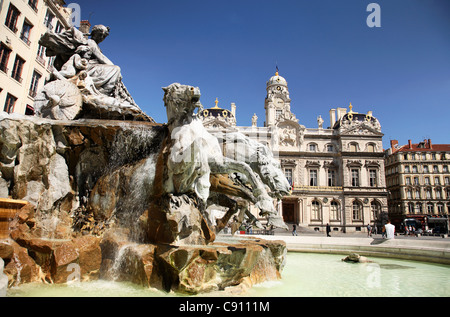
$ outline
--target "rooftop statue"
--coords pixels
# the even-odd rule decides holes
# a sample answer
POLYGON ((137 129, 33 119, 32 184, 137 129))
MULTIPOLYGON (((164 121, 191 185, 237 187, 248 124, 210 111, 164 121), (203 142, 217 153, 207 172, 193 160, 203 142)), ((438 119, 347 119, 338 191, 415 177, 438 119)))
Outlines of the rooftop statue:
POLYGON ((39 44, 46 47, 46 56, 54 56, 54 69, 50 76, 50 80, 36 96, 34 105, 38 116, 59 120, 71 120, 82 117, 87 118, 121 119, 138 120, 154 122, 154 120, 145 114, 136 104, 123 83, 120 67, 116 65, 103 54, 98 45, 109 35, 109 28, 102 25, 95 25, 92 30, 89 39, 80 31, 73 27, 61 33, 47 32, 41 37, 39 44))

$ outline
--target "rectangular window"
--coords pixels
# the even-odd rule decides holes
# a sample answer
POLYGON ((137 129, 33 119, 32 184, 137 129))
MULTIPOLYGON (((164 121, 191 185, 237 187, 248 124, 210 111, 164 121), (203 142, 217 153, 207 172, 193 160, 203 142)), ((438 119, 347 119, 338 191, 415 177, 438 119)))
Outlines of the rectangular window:
POLYGON ((404 169, 405 173, 409 173, 410 171, 410 167, 409 166, 405 166, 405 171, 404 169))
POLYGON ((429 169, 427 165, 426 164, 423 168, 424 173, 429 173, 429 169))
POLYGON ((21 78, 23 67, 23 66, 25 62, 20 56, 16 55, 15 64, 14 62, 13 70, 11 76, 13 78, 19 82, 22 82, 22 76, 21 78))
POLYGON ((357 169, 352 169, 351 172, 351 181, 352 186, 357 187, 359 186, 359 170, 357 169))
POLYGON ((31 44, 30 40, 30 36, 31 30, 33 27, 33 25, 32 25, 25 20, 23 26, 22 31, 20 35, 20 39, 25 42, 28 46, 31 44))
POLYGON ((407 192, 407 199, 412 199, 412 194, 411 190, 407 190, 406 194, 407 192))
POLYGON ((336 171, 334 170, 328 170, 328 186, 336 186, 336 171))
POLYGON ((439 177, 435 177, 434 181, 435 185, 440 185, 440 178, 439 177))
POLYGON ((8 71, 7 67, 11 50, 5 44, 1 43, 0 46, 0 70, 6 73, 8 71))
POLYGON ((14 107, 17 100, 18 99, 14 96, 8 93, 6 99, 4 109, 4 111, 8 113, 12 113, 14 111, 14 107))
POLYGON ((63 29, 63 26, 62 25, 58 20, 56 25, 55 32, 56 33, 61 33, 63 29))
POLYGON ((17 27, 16 27, 19 15, 20 15, 20 12, 14 5, 10 4, 5 22, 5 25, 11 30, 15 33, 17 32, 17 27))
POLYGON ((414 185, 419 185, 419 178, 418 177, 414 177, 414 185))
POLYGON ((317 175, 318 171, 316 170, 310 170, 310 186, 318 186, 317 177, 317 175))
POLYGON ((282 114, 282 110, 276 110, 276 119, 277 121, 280 117, 281 119, 282 114))
POLYGON ((369 170, 369 186, 372 187, 376 187, 377 185, 377 171, 376 169, 373 169, 369 170))
POLYGON ((292 186, 293 182, 292 184, 292 169, 285 169, 285 176, 291 186, 292 186))
POLYGON ((55 17, 50 11, 47 11, 44 21, 44 25, 49 29, 52 30, 53 28, 52 22, 55 17))
POLYGON ((430 178, 429 177, 425 177, 425 185, 430 185, 430 178))
POLYGON ((31 83, 29 91, 29 96, 33 97, 34 98, 36 96, 38 88, 39 82, 42 76, 38 72, 34 71, 33 74, 31 83))
POLYGON ((406 185, 411 185, 411 178, 410 177, 406 177, 406 185))
POLYGON ((31 8, 36 12, 38 12, 38 10, 37 6, 38 0, 29 0, 28 3, 31 8))

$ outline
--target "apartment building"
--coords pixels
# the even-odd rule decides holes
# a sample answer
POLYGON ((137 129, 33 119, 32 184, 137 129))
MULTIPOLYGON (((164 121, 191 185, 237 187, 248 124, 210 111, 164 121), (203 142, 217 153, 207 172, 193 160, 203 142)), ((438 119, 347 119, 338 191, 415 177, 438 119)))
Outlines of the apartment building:
POLYGON ((389 215, 400 230, 405 224, 426 230, 445 231, 448 226, 448 216, 450 209, 450 144, 433 144, 430 138, 418 143, 413 143, 410 139, 406 145, 399 145, 397 140, 391 140, 391 146, 386 152, 386 180, 388 192, 388 201, 389 215))

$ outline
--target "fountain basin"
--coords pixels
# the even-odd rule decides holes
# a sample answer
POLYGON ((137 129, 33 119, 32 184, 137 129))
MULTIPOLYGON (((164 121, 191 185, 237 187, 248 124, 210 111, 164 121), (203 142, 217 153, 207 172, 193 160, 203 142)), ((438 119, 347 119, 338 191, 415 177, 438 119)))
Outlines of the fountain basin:
MULTIPOLYGON (((343 255, 331 254, 288 252, 287 257, 287 263, 280 280, 264 282, 255 285, 242 295, 249 297, 261 298, 280 297, 424 297, 447 297, 450 293, 449 285, 450 267, 445 265, 398 259, 370 257, 373 263, 348 263, 341 261, 343 255)), ((131 283, 98 280, 92 282, 45 285, 36 283, 23 285, 9 289, 7 295, 11 297, 117 297, 153 297, 162 298, 171 297, 167 300, 178 308, 177 301, 172 299, 181 295, 173 292, 168 293, 131 283)), ((207 296, 230 298, 233 294, 221 291, 208 294, 207 296)), ((183 300, 193 298, 182 295, 183 300)))

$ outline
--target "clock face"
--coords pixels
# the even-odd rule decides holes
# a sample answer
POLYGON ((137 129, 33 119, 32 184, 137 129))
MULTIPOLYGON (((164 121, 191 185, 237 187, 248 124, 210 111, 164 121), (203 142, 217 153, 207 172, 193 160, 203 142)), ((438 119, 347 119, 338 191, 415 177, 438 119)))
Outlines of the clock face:
POLYGON ((275 98, 274 100, 274 104, 278 107, 282 107, 284 105, 284 101, 280 98, 275 98))

